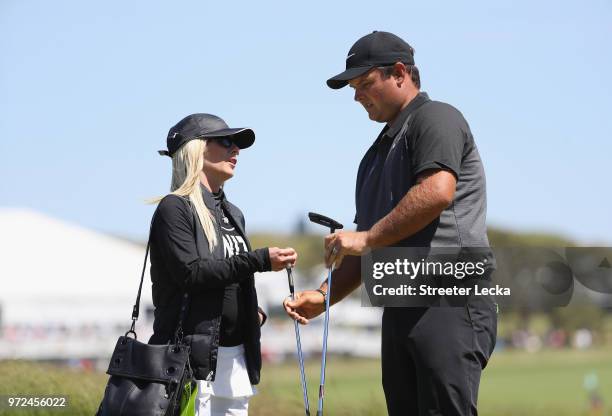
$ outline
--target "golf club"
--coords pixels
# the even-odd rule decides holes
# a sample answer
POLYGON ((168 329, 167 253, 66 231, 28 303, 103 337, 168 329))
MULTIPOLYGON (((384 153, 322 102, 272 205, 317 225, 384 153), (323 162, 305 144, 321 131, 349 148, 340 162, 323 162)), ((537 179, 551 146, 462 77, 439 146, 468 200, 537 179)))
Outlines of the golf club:
MULTIPOLYGON (((333 265, 330 265, 328 269, 327 286, 327 295, 325 299, 325 306, 324 329, 320 379, 319 396, 318 401, 317 416, 323 416, 323 403, 324 395, 325 375, 326 363, 327 343, 329 323, 329 317, 332 277, 332 269, 333 265)), ((330 218, 316 213, 310 212, 308 214, 310 221, 329 228, 330 234, 335 232, 335 230, 343 228, 343 225, 336 221, 330 218)))
MULTIPOLYGON (((308 397, 307 386, 305 376, 304 363, 302 349, 301 345, 299 325, 297 320, 294 320, 294 324, 297 348, 298 354, 298 358, 300 369, 300 374, 302 387, 305 412, 306 416, 310 416, 309 401, 308 397)), ((294 280, 293 278, 291 265, 286 267, 288 279, 289 286, 290 290, 291 300, 295 300, 294 280)))

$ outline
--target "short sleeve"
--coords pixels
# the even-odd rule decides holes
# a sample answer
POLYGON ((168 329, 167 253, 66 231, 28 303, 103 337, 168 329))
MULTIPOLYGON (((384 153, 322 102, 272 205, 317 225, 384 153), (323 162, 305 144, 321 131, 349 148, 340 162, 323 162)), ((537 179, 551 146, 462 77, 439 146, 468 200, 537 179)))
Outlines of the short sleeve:
POLYGON ((416 176, 428 169, 443 169, 451 172, 459 179, 461 165, 468 129, 467 123, 459 111, 449 105, 433 101, 431 104, 424 106, 415 122, 415 131, 408 143, 408 149, 411 159, 412 173, 416 176))

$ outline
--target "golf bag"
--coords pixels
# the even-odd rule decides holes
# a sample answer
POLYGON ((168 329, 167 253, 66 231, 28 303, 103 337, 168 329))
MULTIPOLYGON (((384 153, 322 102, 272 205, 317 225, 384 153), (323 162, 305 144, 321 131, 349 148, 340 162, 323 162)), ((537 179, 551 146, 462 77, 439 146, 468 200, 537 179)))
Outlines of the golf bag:
POLYGON ((135 326, 139 313, 141 291, 150 247, 148 242, 136 302, 133 308, 131 329, 123 336, 119 336, 107 372, 110 376, 97 416, 176 416, 180 413, 182 396, 189 400, 192 391, 196 388, 189 360, 190 346, 183 342, 182 324, 185 317, 189 301, 188 293, 184 294, 173 342, 163 345, 150 345, 137 341, 135 326))
POLYGON ((191 370, 189 366, 189 347, 181 344, 153 345, 145 344, 126 336, 121 336, 117 342, 107 373, 111 376, 106 387, 105 393, 97 414, 99 416, 173 416, 179 414, 182 395, 187 384, 191 385, 192 379, 191 370))

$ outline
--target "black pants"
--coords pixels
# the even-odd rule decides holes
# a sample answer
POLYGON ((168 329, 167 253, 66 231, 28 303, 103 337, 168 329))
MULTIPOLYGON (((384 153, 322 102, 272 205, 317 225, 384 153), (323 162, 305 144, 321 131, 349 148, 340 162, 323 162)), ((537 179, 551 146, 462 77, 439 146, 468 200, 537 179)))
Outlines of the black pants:
POLYGON ((492 297, 472 296, 463 307, 396 308, 384 308, 382 329, 382 379, 389 416, 476 416, 478 391, 481 374, 487 363, 495 345, 497 325, 496 305, 492 297))

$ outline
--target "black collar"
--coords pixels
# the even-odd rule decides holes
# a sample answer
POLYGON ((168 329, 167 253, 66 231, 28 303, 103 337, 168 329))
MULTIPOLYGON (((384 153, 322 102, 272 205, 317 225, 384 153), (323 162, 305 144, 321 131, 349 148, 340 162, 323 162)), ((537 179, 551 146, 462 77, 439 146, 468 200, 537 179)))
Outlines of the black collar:
MULTIPOLYGON (((203 185, 201 185, 202 195, 204 202, 208 209, 214 212, 219 208, 216 207, 222 206, 225 210, 227 215, 232 223, 239 231, 242 236, 247 236, 241 222, 237 220, 239 212, 236 211, 226 198, 222 187, 218 195, 216 195, 211 192, 203 185)), ((248 245, 248 239, 247 242, 248 245)))
POLYGON ((226 199, 222 187, 218 195, 215 195, 210 191, 201 183, 201 190, 203 199, 205 204, 208 209, 214 209, 221 203, 226 199))
POLYGON ((406 107, 402 110, 392 124, 386 126, 382 133, 388 137, 394 137, 401 129, 408 117, 417 109, 422 105, 430 100, 426 92, 419 92, 416 97, 412 99, 406 107))

